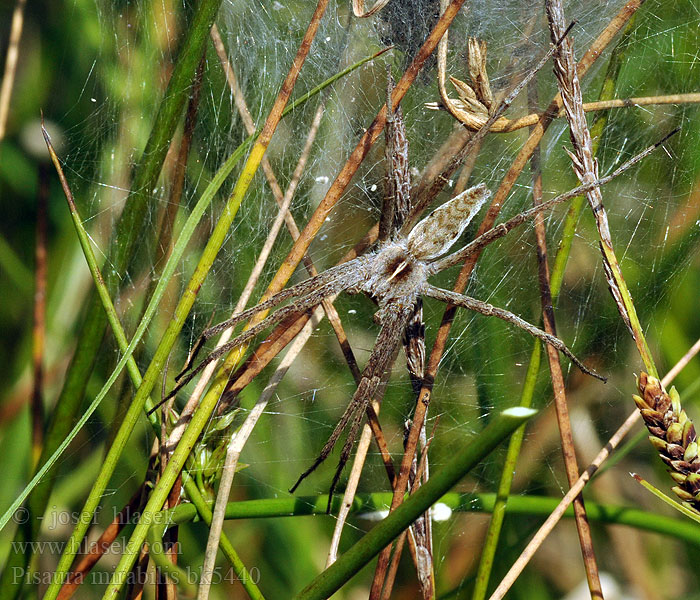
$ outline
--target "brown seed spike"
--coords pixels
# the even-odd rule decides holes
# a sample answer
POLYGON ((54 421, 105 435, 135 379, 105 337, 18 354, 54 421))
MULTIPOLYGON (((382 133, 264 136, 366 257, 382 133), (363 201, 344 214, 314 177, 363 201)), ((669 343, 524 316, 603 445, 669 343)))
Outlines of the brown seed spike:
POLYGON ((490 193, 482 183, 467 190, 436 209, 431 214, 416 225, 409 234, 407 241, 408 250, 416 258, 426 260, 436 258, 448 251, 450 247, 454 244, 488 197, 490 193))
POLYGON ((700 453, 696 439, 695 429, 682 408, 679 395, 673 388, 668 394, 657 378, 641 373, 638 379, 638 387, 641 397, 635 397, 635 401, 641 413, 650 434, 650 440, 662 460, 670 469, 671 476, 678 485, 672 488, 678 497, 700 513, 700 453))

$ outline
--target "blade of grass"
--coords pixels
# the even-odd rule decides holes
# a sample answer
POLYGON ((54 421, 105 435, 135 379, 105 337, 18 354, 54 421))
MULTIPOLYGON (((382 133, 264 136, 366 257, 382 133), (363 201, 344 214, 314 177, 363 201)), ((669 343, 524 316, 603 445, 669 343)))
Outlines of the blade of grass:
MULTIPOLYGON (((207 39, 209 29, 222 0, 202 0, 197 6, 192 21, 187 29, 180 53, 162 100, 140 163, 136 168, 132 188, 133 192, 121 215, 110 244, 109 263, 115 267, 107 272, 105 282, 110 292, 114 294, 119 283, 119 274, 126 269, 135 249, 136 242, 149 220, 145 217, 149 205, 150 191, 154 189, 168 149, 169 141, 173 135, 189 93, 189 86, 207 39)), ((67 373, 46 434, 39 465, 51 457, 69 432, 84 396, 85 389, 107 324, 100 299, 94 293, 87 304, 88 308, 81 331, 76 342, 76 349, 67 373)), ((53 479, 45 478, 28 500, 29 519, 16 531, 15 542, 21 542, 13 545, 0 580, 0 598, 16 598, 23 587, 12 582, 12 573, 26 572, 32 553, 21 550, 24 542, 35 540, 41 523, 40 518, 46 509, 53 486, 53 479)))
MULTIPOLYGON (((197 293, 224 240, 234 216, 244 197, 282 115, 299 73, 308 53, 329 0, 319 0, 296 56, 258 138, 250 153, 222 215, 206 246, 199 264, 176 310, 176 317, 170 324, 132 404, 140 412, 144 405, 146 396, 165 363, 171 347, 193 303, 197 293), (148 373, 152 373, 152 379, 147 380, 148 373), (161 348, 168 350, 158 355, 161 348)), ((116 598, 136 560, 147 533, 151 515, 162 507, 190 452, 207 422, 228 380, 229 371, 224 365, 214 383, 200 404, 153 492, 125 549, 105 592, 104 598, 116 598)))
POLYGON ((631 476, 640 484, 658 498, 682 514, 700 524, 700 513, 697 512, 675 500, 669 497, 636 473, 630 473, 631 476))
POLYGON ((298 600, 325 599, 336 591, 431 506, 519 426, 537 413, 530 409, 514 408, 506 410, 494 417, 491 423, 465 447, 451 459, 450 463, 432 475, 431 479, 376 526, 332 565, 294 597, 298 600))

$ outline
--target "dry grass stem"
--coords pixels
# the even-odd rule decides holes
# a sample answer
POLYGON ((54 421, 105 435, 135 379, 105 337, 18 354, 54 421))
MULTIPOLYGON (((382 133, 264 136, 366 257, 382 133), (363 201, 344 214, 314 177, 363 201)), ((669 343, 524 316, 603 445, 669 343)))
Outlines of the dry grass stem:
MULTIPOLYGON (((627 418, 583 472, 577 481, 570 489, 533 537, 488 600, 501 600, 512 586, 531 559, 562 517, 573 501, 581 492, 591 478, 635 425, 639 417, 639 413, 636 409, 627 418)), ((661 381, 661 387, 666 387, 681 370, 675 366, 681 365, 685 366, 700 350, 700 338, 686 353, 661 381)))
MULTIPOLYGON (((554 55, 554 69, 570 129, 572 140, 577 140, 574 145, 580 168, 575 168, 582 184, 598 179, 597 163, 593 157, 592 143, 582 108, 582 94, 574 60, 572 39, 567 38, 560 43, 554 55)), ((579 472, 565 392, 565 385, 557 354, 553 355, 547 347, 557 417, 568 484, 574 485, 579 476, 579 472)), ((580 494, 573 501, 575 520, 591 598, 604 598, 593 545, 592 535, 586 514, 583 498, 580 494)), ((557 43, 566 32, 566 22, 560 0, 547 0, 546 7, 552 42, 557 43)), ((543 268, 540 259, 540 282, 542 293, 544 327, 545 331, 555 334, 554 318, 548 270, 543 268)), ((602 200, 600 188, 595 188, 586 193, 597 220, 599 230, 607 233, 606 240, 610 239, 606 216, 602 209, 602 200)))
MULTIPOLYGON (((631 108, 644 106, 694 104, 700 103, 700 93, 688 93, 686 94, 676 94, 659 96, 635 97, 583 103, 583 110, 587 113, 622 108, 631 108)), ((545 114, 544 112, 534 112, 525 116, 512 119, 502 117, 497 120, 491 129, 492 133, 508 133, 537 124, 545 114)), ((469 129, 475 131, 482 127, 488 117, 474 113, 468 119, 452 114, 469 129)), ((425 105, 428 110, 444 110, 444 106, 436 102, 430 102, 425 105)), ((555 117, 560 118, 567 116, 562 108, 555 117)), ((460 107, 458 100, 450 101, 460 107)))
MULTIPOLYGON (((431 518, 432 508, 425 513, 396 539, 395 550, 385 578, 381 600, 388 600, 391 596, 400 561, 403 546, 408 538, 411 556, 413 561, 417 566, 418 580, 424 600, 429 600, 435 597, 435 585, 432 540, 432 527, 431 518)), ((434 436, 440 417, 438 416, 434 422, 430 438, 426 441, 424 429, 421 438, 421 443, 423 448, 419 461, 413 460, 411 475, 411 493, 415 492, 429 477, 428 452, 434 436)), ((407 427, 411 424, 407 423, 407 427)))
POLYGON ((13 13, 4 70, 0 90, 0 141, 4 139, 8 120, 11 97, 15 79, 16 70, 19 54, 19 44, 22 32, 24 20, 24 11, 27 0, 17 0, 13 13))
POLYGON ((35 284, 33 304, 32 349, 32 378, 33 382, 31 399, 32 455, 32 466, 36 464, 40 457, 43 445, 45 421, 44 408, 44 359, 46 348, 47 261, 49 178, 47 166, 42 164, 39 169, 39 185, 37 197, 37 214, 35 231, 36 235, 35 246, 35 269, 34 280, 35 284))
MULTIPOLYGON (((639 593, 644 600, 662 600, 664 595, 657 582, 657 575, 649 563, 639 560, 639 550, 646 542, 644 534, 635 528, 619 527, 606 527, 606 532, 614 549, 621 570, 626 578, 639 593)), ((602 445, 590 407, 577 403, 572 409, 572 419, 575 435, 576 446, 582 461, 588 462, 594 458, 592 451, 602 445)), ((616 503, 626 495, 621 482, 621 478, 616 476, 612 472, 605 476, 601 473, 588 485, 590 497, 601 503, 616 503)))
MULTIPOLYGON (((246 419, 229 441, 211 521, 206 549, 206 556, 216 556, 225 517, 226 507, 240 455, 258 420, 262 414, 280 382, 309 339, 321 320, 323 315, 322 307, 317 307, 308 321, 294 340, 246 419)), ((208 590, 199 585, 198 600, 205 600, 208 596, 208 590)))

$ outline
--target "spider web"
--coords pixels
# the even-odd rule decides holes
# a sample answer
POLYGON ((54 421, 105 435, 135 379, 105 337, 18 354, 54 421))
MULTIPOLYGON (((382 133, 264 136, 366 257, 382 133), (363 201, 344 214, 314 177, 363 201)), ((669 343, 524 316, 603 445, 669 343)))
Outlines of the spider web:
MULTIPOLYGON (((699 296, 696 247, 700 208, 697 186, 699 121, 694 105, 668 104, 610 110, 598 154, 602 176, 679 126, 677 138, 602 190, 616 251, 661 371, 668 370, 700 334, 693 308, 699 296)), ((180 5, 88 4, 75 1, 76 20, 89 20, 96 9, 100 30, 80 41, 87 57, 73 65, 68 45, 57 52, 57 62, 84 78, 82 93, 53 114, 65 138, 66 172, 99 253, 106 257, 109 236, 127 194, 130 170, 149 134, 144 115, 154 115, 180 35, 180 5)), ((294 111, 281 122, 266 155, 283 190, 288 186, 317 108, 323 105, 323 118, 289 210, 301 230, 385 99, 387 61, 397 78, 434 24, 438 2, 395 0, 370 19, 353 19, 346 2, 330 6, 292 96, 300 96, 344 67, 393 43, 394 50, 364 65, 294 111)), ((632 374, 642 369, 630 337, 607 292, 593 219, 583 210, 556 310, 558 334, 578 356, 609 378, 607 386, 580 374, 564 360, 581 439, 581 464, 600 447, 631 409, 632 374)), ((248 466, 237 475, 231 499, 281 496, 314 459, 356 388, 331 329, 323 320, 276 391, 240 459, 248 466)), ((461 311, 456 318, 433 392, 427 431, 437 424, 430 456, 431 469, 438 470, 496 411, 518 403, 533 343, 528 335, 501 322, 461 311)), ((313 8, 309 2, 245 2, 224 3, 217 23, 254 123, 262 124, 292 61, 313 8)), ((617 80, 615 98, 628 98, 691 93, 700 89, 697 49, 698 12, 690 4, 647 1, 626 40, 629 48, 617 80)), ((473 2, 451 26, 447 73, 467 81, 467 39, 470 35, 487 41, 490 83, 497 96, 519 81, 548 49, 549 36, 543 12, 515 2, 473 2)), ((259 169, 171 358, 171 371, 176 371, 211 317, 218 323, 234 310, 278 210, 266 178, 259 169)), ((209 47, 200 104, 176 232, 218 167, 247 136, 215 52, 209 47)), ((541 309, 533 227, 528 224, 483 251, 466 292, 538 324, 541 309)), ((372 149, 310 248, 309 254, 319 272, 335 264, 378 219, 383 193, 383 141, 372 149)), ((544 414, 528 433, 513 491, 557 495, 566 490, 545 366, 534 399, 544 414)), ((454 119, 445 111, 429 111, 424 103, 438 101, 436 64, 430 60, 402 102, 415 181, 454 129, 454 119)), ((483 516, 459 514, 435 527, 435 563, 445 589, 461 587, 479 553, 486 521, 483 516)), ((119 307, 128 328, 137 321, 148 280, 160 273, 153 236, 168 205, 168 176, 153 193, 159 200, 149 212, 139 256, 122 278, 119 307)), ((229 178, 200 224, 138 362, 145 369, 179 294, 187 281, 235 180, 229 178)), ((400 457, 404 421, 412 415, 414 401, 400 352, 387 387, 380 418, 391 452, 400 457)), ((526 138, 527 130, 487 136, 468 182, 496 189, 526 138)), ((564 119, 552 124, 540 146, 545 199, 577 185, 563 146, 570 147, 564 119)), ((376 307, 364 296, 340 295, 335 304, 361 367, 379 331, 371 318, 376 307)), ((572 34, 579 58, 622 6, 614 1, 569 4, 567 17, 576 21, 572 34)), ((583 575, 552 567, 552 547, 578 548, 568 525, 542 550, 551 569, 545 580, 557 591, 570 590, 583 575)), ((497 486, 504 453, 497 451, 459 487, 465 491, 493 491, 497 486)), ((289 233, 282 229, 247 306, 255 304, 293 244, 289 233)), ((532 203, 528 168, 518 180, 498 220, 517 214, 532 203)), ((373 445, 359 491, 388 490, 384 469, 373 445)), ((583 80, 584 101, 596 101, 615 40, 583 80)), ((242 529, 243 539, 260 526, 267 536, 293 549, 298 535, 289 524, 247 524, 242 529)), ((332 475, 337 452, 299 489, 302 494, 324 494, 332 475)), ((99 446, 111 415, 108 411, 92 422, 88 438, 68 458, 77 463, 84 448, 99 446)), ((562 234, 566 205, 546 217, 550 265, 562 234)), ((240 395, 241 418, 257 400, 274 368, 275 362, 240 395)), ((540 111, 557 92, 550 64, 535 77, 540 111)), ((425 302, 427 349, 431 348, 444 309, 441 303, 425 302)), ((627 470, 651 471, 652 453, 641 445, 629 459, 627 470)), ((300 588, 294 572, 282 570, 269 581, 270 589, 300 588)), ((505 532, 516 545, 529 534, 535 522, 525 519, 505 532)), ((304 536, 326 540, 329 524, 306 523, 304 536)), ((146 461, 151 443, 142 431, 132 461, 146 461)), ((692 387, 700 374, 695 364, 678 378, 679 389, 692 387)), ((624 487, 616 501, 640 504, 641 490, 624 487)), ((524 91, 506 116, 525 116, 528 102, 524 91)), ((451 289, 457 273, 453 269, 434 278, 437 285, 451 289)), ((142 475, 122 473, 118 486, 129 490, 142 475)), ((431 206, 451 198, 459 171, 431 206)), ((264 541, 257 559, 264 570, 266 563, 264 541)), ((307 277, 301 266, 293 281, 307 277)), ((404 580, 413 585, 408 565, 404 580)), ((462 241, 475 234, 472 224, 462 241)))

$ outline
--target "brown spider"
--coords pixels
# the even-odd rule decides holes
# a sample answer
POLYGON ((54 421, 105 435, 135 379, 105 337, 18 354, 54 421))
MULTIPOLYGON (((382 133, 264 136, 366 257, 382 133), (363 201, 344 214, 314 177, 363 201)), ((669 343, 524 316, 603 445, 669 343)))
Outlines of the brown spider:
POLYGON ((358 386, 346 410, 315 461, 292 486, 291 492, 328 457, 343 431, 349 429, 330 488, 329 502, 351 450, 371 398, 376 397, 382 378, 392 365, 398 344, 403 340, 409 373, 414 385, 422 383, 425 350, 422 317, 422 297, 426 296, 490 316, 494 316, 523 329, 562 352, 584 372, 604 380, 581 363, 560 339, 547 333, 510 312, 474 298, 435 287, 428 282, 431 276, 464 260, 467 256, 542 210, 571 196, 573 192, 531 209, 486 233, 455 253, 446 255, 491 193, 481 184, 470 188, 439 207, 408 231, 403 231, 411 210, 408 146, 401 110, 392 111, 389 99, 386 132, 387 181, 378 242, 374 250, 282 291, 266 301, 204 331, 170 398, 211 362, 218 359, 272 325, 314 308, 327 298, 344 291, 352 294, 363 292, 375 300, 379 308, 376 314, 381 329, 364 369, 358 386), (196 354, 207 339, 290 298, 296 299, 212 352, 195 369, 191 368, 196 354))

